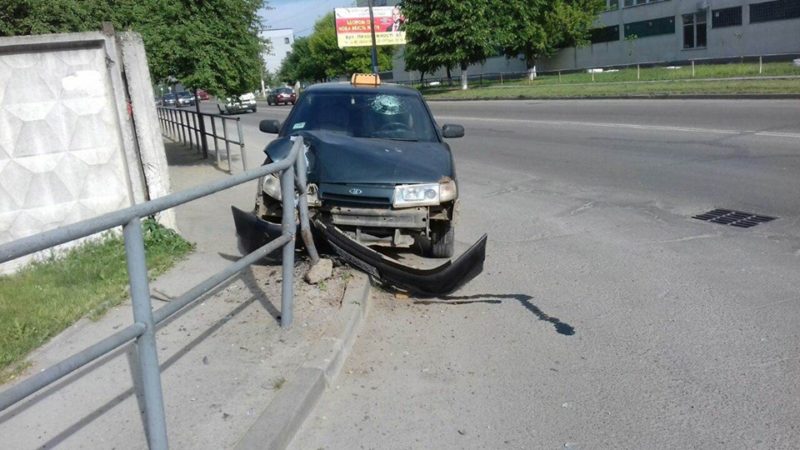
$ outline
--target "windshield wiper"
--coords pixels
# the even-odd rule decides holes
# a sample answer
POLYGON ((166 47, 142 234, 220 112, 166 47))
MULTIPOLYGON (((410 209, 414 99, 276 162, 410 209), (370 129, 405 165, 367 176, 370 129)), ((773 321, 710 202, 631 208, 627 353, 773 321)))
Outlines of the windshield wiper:
POLYGON ((385 139, 397 141, 414 142, 418 142, 419 140, 420 139, 412 138, 383 138, 385 139))

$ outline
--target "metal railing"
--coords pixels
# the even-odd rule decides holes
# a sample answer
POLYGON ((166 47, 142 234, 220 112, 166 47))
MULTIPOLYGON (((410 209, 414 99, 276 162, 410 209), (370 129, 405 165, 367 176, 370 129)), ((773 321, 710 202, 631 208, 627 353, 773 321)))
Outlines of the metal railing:
MULTIPOLYGON (((800 54, 765 54, 718 58, 697 58, 667 61, 647 61, 608 65, 598 65, 576 68, 537 70, 537 77, 557 77, 560 84, 562 75, 577 74, 585 74, 580 78, 573 77, 563 82, 572 84, 584 82, 616 82, 621 80, 609 79, 613 73, 626 70, 636 71, 636 76, 627 78, 623 81, 669 81, 681 79, 687 80, 705 78, 702 67, 710 65, 729 65, 733 70, 724 78, 762 78, 777 77, 796 78, 800 69, 776 72, 773 67, 764 65, 775 62, 786 62, 790 67, 794 58, 800 58, 800 54), (646 77, 640 77, 640 69, 665 68, 659 77, 651 73, 646 77), (686 69, 681 71, 675 69, 686 69)), ((515 85, 528 79, 529 75, 527 71, 487 72, 474 70, 469 71, 467 78, 471 86, 496 86, 508 83, 515 85)), ((442 76, 436 76, 394 81, 394 83, 419 87, 460 87, 460 74, 454 72, 450 79, 442 76)))
POLYGON ((163 135, 172 139, 186 144, 200 152, 204 152, 204 157, 206 157, 208 138, 213 139, 213 146, 216 157, 217 164, 219 167, 221 163, 220 140, 224 145, 228 168, 228 172, 232 174, 231 153, 231 145, 239 147, 243 170, 247 170, 244 148, 245 147, 240 117, 229 117, 219 114, 198 112, 191 110, 158 106, 157 112, 163 135), (234 126, 228 122, 235 122, 236 139, 232 139, 233 131, 228 128, 234 126), (218 129, 222 132, 221 136, 217 134, 218 129), (219 121, 219 129, 217 125, 219 121))
MULTIPOLYGON (((146 433, 150 449, 165 449, 168 445, 160 373, 155 334, 158 326, 217 286, 282 246, 281 327, 289 327, 293 320, 293 296, 295 237, 297 226, 295 212, 295 199, 299 213, 301 234, 313 264, 319 259, 311 237, 306 196, 306 164, 302 137, 297 137, 289 154, 285 159, 217 181, 83 221, 0 245, 0 264, 36 252, 107 230, 122 226, 128 271, 134 323, 89 347, 53 365, 0 393, 0 412, 80 368, 110 353, 135 339, 138 367, 141 380, 140 394, 144 402, 146 433), (141 219, 159 212, 275 172, 280 172, 282 199, 282 235, 245 256, 157 310, 152 311, 141 219)), ((139 390, 139 383, 134 383, 135 388, 139 390)))

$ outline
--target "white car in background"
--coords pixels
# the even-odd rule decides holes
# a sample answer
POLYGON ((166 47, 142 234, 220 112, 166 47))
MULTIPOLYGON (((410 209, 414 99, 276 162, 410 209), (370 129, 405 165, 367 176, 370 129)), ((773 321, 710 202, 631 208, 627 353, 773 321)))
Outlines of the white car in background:
POLYGON ((250 111, 255 112, 257 111, 256 96, 252 93, 246 93, 236 97, 229 97, 226 99, 224 104, 218 103, 220 114, 230 114, 250 111))

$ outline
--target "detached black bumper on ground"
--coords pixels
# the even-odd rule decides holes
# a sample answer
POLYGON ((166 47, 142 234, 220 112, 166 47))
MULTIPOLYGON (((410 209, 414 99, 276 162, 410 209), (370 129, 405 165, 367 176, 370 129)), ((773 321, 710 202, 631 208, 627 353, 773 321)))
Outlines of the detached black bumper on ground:
MULTIPOLYGON (((440 266, 430 269, 421 269, 405 265, 355 241, 331 224, 316 220, 312 223, 317 235, 325 239, 332 249, 345 261, 354 267, 367 273, 384 283, 406 290, 419 296, 436 297, 452 293, 481 273, 483 269, 487 239, 486 233, 456 260, 449 260, 440 266)), ((259 247, 281 235, 280 225, 267 222, 251 214, 232 207, 236 230, 242 247, 248 251, 259 247)))

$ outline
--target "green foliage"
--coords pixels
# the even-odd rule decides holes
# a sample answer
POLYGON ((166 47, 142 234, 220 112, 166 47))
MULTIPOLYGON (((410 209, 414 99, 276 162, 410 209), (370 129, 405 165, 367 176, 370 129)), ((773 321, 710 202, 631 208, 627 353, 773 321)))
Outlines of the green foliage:
MULTIPOLYGON (((284 61, 279 72, 280 78, 287 82, 294 82, 298 80, 313 81, 322 81, 342 76, 347 76, 356 72, 371 72, 371 51, 369 47, 350 48, 342 49, 338 48, 333 13, 329 13, 315 23, 314 30, 310 36, 296 39, 293 44, 291 53, 284 61)), ((378 48, 378 64, 380 70, 391 70, 393 47, 382 46, 378 48)))
POLYGON ((494 53, 495 41, 493 23, 497 5, 486 0, 405 0, 402 5, 404 14, 407 18, 406 29, 407 44, 406 49, 406 64, 410 69, 431 72, 441 67, 449 68, 460 65, 463 70, 470 64, 481 62, 494 53))
POLYGON ((10 0, 3 0, 0 10, 0 36, 99 30, 102 22, 109 21, 120 31, 135 31, 141 34, 147 51, 151 75, 156 82, 174 79, 191 88, 203 88, 214 94, 239 93, 253 90, 259 85, 262 66, 261 54, 265 44, 258 35, 260 24, 259 10, 266 7, 266 0, 10 0))
POLYGON ((538 59, 552 55, 558 48, 581 45, 587 42, 589 32, 598 14, 603 11, 605 5, 602 0, 508 0, 497 5, 497 16, 498 43, 507 57, 523 56, 529 69, 533 67, 538 59))
MULTIPOLYGON (((124 246, 121 236, 109 233, 99 240, 88 242, 72 249, 59 256, 53 256, 43 261, 33 263, 12 275, 0 276, 0 382, 4 381, 18 369, 17 363, 30 351, 39 346, 83 316, 98 317, 109 308, 121 302, 127 294, 128 280, 124 246)), ((193 244, 186 241, 172 230, 163 227, 150 218, 142 222, 148 268, 151 278, 163 273, 194 248, 193 244)))

